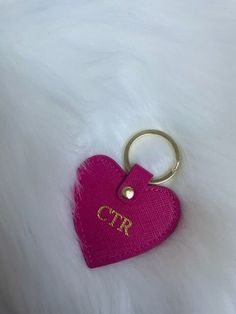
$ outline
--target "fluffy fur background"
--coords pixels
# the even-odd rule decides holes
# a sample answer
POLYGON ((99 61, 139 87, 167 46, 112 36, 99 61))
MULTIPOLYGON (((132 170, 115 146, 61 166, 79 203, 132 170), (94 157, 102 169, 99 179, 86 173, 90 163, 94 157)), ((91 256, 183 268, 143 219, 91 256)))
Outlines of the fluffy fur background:
MULTIPOLYGON (((38 0, 0 0, 0 314, 75 314, 191 314, 236 314, 236 207, 235 179, 236 161, 235 87, 236 79, 236 5, 234 0, 180 0, 114 0, 87 0, 38 0), (90 155, 98 153, 107 154, 122 163, 123 144, 132 133, 143 128, 159 128, 173 135, 182 148, 183 164, 178 176, 170 184, 182 200, 182 220, 173 236, 159 247, 139 257, 109 266, 92 270, 86 267, 77 242, 71 219, 71 189, 78 164, 90 155)), ((146 167, 156 173, 158 167, 165 168, 166 159, 160 153, 156 161, 150 146, 138 155, 146 167)))

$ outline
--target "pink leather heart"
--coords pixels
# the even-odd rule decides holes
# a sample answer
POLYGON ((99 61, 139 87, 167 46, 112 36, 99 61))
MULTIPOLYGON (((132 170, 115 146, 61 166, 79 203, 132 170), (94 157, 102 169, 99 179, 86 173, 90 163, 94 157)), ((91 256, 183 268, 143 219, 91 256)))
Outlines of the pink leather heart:
POLYGON ((180 206, 179 201, 175 194, 168 188, 149 184, 152 175, 147 171, 138 165, 135 165, 128 174, 124 172, 120 166, 113 160, 109 157, 101 155, 96 155, 86 160, 77 171, 77 178, 74 191, 75 204, 73 212, 73 218, 76 231, 79 237, 81 246, 87 265, 92 268, 120 261, 140 254, 156 246, 170 235, 174 230, 178 222, 180 215, 180 206), (123 188, 128 186, 133 188, 134 192, 133 198, 129 199, 123 197, 121 192, 123 188))

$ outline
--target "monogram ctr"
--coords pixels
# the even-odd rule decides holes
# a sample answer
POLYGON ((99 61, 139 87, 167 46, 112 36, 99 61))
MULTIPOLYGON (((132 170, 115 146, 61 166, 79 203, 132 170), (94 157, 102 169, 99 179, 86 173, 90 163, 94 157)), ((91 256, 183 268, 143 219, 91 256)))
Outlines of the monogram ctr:
POLYGON ((132 225, 132 221, 126 217, 122 215, 110 207, 106 205, 103 205, 98 209, 97 214, 98 219, 105 222, 106 221, 111 227, 118 227, 117 230, 124 233, 127 236, 129 236, 128 230, 132 225), (119 228, 118 226, 118 222, 119 224, 119 228))

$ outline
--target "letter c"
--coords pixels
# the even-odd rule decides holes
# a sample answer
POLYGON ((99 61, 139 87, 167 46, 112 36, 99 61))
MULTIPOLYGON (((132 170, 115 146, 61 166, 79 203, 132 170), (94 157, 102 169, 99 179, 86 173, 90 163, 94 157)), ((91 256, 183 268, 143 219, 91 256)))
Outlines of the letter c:
POLYGON ((97 212, 97 216, 101 221, 105 221, 108 219, 103 217, 101 215, 103 211, 103 210, 107 208, 109 211, 110 214, 112 209, 108 206, 104 205, 105 206, 101 206, 98 210, 97 212))

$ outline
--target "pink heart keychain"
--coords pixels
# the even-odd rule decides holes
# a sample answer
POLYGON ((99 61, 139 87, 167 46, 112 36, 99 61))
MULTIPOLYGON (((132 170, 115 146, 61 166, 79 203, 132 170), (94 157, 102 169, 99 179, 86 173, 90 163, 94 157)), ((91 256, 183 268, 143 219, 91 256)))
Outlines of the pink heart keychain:
POLYGON ((174 140, 167 134, 158 130, 143 130, 132 137, 127 144, 124 154, 126 172, 110 157, 103 155, 99 155, 93 156, 84 161, 77 171, 77 176, 74 191, 74 197, 75 203, 73 211, 73 218, 76 231, 79 237, 82 250, 87 265, 92 268, 117 262, 143 253, 159 244, 169 236, 177 226, 180 216, 180 203, 175 193, 168 188, 157 185, 168 180, 174 175, 179 167, 180 161, 180 156, 178 148, 174 140), (137 164, 131 166, 129 160, 129 150, 133 142, 142 136, 148 134, 155 134, 163 137, 171 144, 175 154, 176 162, 175 166, 164 176, 160 178, 153 178, 152 174, 137 164))

